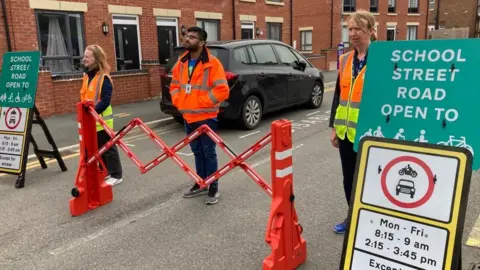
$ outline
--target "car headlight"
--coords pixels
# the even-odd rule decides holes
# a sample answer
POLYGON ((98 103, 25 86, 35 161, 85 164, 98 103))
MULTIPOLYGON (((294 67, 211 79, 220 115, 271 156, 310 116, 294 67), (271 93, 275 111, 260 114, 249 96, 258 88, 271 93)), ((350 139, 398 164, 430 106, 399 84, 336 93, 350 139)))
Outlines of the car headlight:
POLYGON ((415 188, 412 188, 412 192, 415 192, 415 188))

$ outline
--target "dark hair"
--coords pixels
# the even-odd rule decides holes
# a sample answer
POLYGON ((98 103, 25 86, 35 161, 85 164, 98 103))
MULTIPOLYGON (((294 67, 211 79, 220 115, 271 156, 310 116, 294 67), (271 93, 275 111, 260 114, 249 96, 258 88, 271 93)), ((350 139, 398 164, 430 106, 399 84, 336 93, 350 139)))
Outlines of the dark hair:
POLYGON ((200 41, 206 41, 207 39, 207 32, 203 29, 197 26, 194 26, 187 29, 187 32, 192 32, 197 33, 200 41))

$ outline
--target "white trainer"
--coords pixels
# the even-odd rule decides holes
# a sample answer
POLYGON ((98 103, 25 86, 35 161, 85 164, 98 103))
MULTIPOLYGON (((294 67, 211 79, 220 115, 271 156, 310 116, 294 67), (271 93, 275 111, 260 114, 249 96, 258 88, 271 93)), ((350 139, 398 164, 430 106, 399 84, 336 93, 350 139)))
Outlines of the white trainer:
POLYGON ((116 178, 110 177, 110 178, 106 180, 106 183, 112 186, 114 186, 120 184, 122 181, 123 183, 123 178, 118 179, 116 178))

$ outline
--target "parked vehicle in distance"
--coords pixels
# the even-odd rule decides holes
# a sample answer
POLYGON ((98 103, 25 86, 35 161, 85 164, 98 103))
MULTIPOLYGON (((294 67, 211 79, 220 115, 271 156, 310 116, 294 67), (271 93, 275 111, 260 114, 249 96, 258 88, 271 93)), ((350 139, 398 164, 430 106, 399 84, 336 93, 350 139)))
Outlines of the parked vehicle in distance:
MULTIPOLYGON (((220 107, 219 120, 238 120, 244 129, 254 129, 258 127, 264 114, 273 112, 297 105, 304 104, 311 108, 317 108, 322 105, 324 93, 324 78, 322 72, 313 66, 307 59, 294 49, 285 43, 273 40, 236 40, 232 41, 223 41, 207 42, 207 47, 211 53, 219 59, 223 64, 230 89, 230 95, 227 101, 223 102, 220 107)), ((166 66, 165 75, 161 78, 162 94, 160 105, 162 112, 171 115, 178 121, 183 123, 183 118, 176 108, 172 105, 169 90, 172 75, 171 71, 178 58, 184 51, 184 47, 176 47, 166 66)))

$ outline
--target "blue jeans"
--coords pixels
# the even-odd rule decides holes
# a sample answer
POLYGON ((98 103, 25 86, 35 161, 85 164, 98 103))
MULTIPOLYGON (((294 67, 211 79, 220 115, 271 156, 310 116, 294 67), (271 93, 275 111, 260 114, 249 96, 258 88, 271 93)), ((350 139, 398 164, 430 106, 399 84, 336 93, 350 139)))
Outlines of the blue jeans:
MULTIPOLYGON (((200 178, 205 179, 214 173, 218 170, 218 164, 216 150, 216 143, 206 134, 202 134, 190 143, 191 149, 194 154, 195 160, 196 171, 200 178)), ((213 131, 217 131, 218 123, 216 119, 208 119, 197 122, 189 123, 185 122, 185 130, 188 136, 199 127, 205 124, 207 124, 213 131)), ((210 192, 208 193, 215 193, 218 189, 218 179, 209 186, 210 192)))

